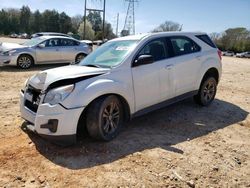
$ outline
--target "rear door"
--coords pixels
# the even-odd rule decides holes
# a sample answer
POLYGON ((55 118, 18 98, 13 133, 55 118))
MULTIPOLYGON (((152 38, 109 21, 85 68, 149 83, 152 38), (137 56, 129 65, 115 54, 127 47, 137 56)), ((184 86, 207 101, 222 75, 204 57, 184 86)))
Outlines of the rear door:
POLYGON ((192 40, 190 38, 183 36, 172 36, 174 37, 169 37, 170 42, 172 46, 174 55, 173 61, 174 67, 174 71, 173 69, 174 74, 175 96, 178 96, 194 90, 197 76, 198 73, 200 68, 202 59, 201 52, 201 47, 192 40))
POLYGON ((62 58, 61 59, 60 43, 60 39, 58 38, 52 38, 54 39, 49 39, 43 42, 42 44, 44 44, 44 47, 40 48, 42 47, 37 46, 36 49, 36 53, 37 63, 56 63, 61 62, 62 58))
POLYGON ((78 51, 79 45, 80 43, 74 40, 68 39, 64 38, 66 39, 61 39, 61 45, 62 61, 65 62, 75 62, 75 59, 78 51))

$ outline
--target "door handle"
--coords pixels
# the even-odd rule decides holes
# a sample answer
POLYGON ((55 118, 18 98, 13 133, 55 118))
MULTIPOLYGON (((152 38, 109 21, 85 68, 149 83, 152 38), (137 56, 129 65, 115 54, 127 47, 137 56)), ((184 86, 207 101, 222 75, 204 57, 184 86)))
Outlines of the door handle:
POLYGON ((170 65, 166 65, 165 68, 165 69, 169 70, 172 69, 173 65, 171 63, 170 65))
POLYGON ((56 51, 59 51, 59 49, 56 49, 56 51))

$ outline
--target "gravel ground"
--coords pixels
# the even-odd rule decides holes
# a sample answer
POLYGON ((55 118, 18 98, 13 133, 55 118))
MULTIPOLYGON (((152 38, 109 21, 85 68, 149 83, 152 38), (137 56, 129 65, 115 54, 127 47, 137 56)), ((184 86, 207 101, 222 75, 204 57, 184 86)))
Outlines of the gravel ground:
POLYGON ((249 114, 250 108, 250 60, 223 57, 223 76, 218 88, 216 99, 209 107, 201 107, 193 103, 191 98, 165 108, 135 119, 127 123, 120 135, 114 140, 107 143, 94 141, 87 137, 79 141, 76 145, 66 148, 59 147, 49 143, 38 136, 21 130, 25 122, 20 118, 19 107, 19 91, 28 77, 41 70, 54 67, 55 66, 37 66, 28 71, 22 71, 14 67, 0 67, 0 187, 250 187, 250 118, 249 114))

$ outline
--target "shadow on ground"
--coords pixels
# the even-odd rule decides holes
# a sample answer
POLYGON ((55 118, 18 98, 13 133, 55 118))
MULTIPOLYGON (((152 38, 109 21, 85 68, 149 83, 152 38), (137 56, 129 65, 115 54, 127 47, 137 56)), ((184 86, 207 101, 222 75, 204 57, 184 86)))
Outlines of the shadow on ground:
POLYGON ((152 113, 134 119, 127 124, 117 138, 110 142, 96 142, 89 138, 82 139, 75 145, 70 147, 64 148, 51 144, 32 133, 28 133, 29 136, 35 144, 38 151, 50 161, 58 165, 71 169, 80 169, 92 167, 97 165, 106 164, 117 160, 131 154, 148 149, 159 148, 182 155, 184 151, 174 147, 174 145, 185 141, 194 139, 242 121, 247 118, 248 112, 235 105, 228 102, 216 99, 209 107, 201 107, 193 103, 192 99, 188 99, 152 113))

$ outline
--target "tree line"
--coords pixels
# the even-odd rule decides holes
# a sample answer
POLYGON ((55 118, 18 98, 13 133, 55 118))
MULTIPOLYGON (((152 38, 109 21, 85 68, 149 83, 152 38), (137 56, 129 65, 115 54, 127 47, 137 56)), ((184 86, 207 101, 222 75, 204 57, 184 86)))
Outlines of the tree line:
MULTIPOLYGON (((38 10, 32 12, 28 6, 24 6, 20 9, 9 8, 7 9, 0 9, 0 34, 4 35, 8 35, 14 33, 24 33, 31 34, 39 32, 58 32, 68 34, 66 33, 78 34, 83 37, 83 29, 79 27, 82 25, 84 18, 83 16, 79 15, 72 17, 68 16, 65 12, 60 13, 55 10, 45 10, 43 13, 38 10)), ((90 12, 87 17, 88 26, 86 32, 91 33, 91 35, 86 35, 87 39, 96 40, 101 39, 102 35, 102 18, 99 12, 90 12)), ((105 22, 105 32, 104 34, 105 38, 110 39, 116 37, 114 33, 110 23, 105 22)))
POLYGON ((230 28, 221 33, 214 33, 210 34, 211 39, 215 42, 219 49, 223 50, 221 51, 226 51, 241 52, 250 51, 250 30, 247 29, 243 27, 238 27, 240 28, 230 28))
MULTIPOLYGON (((241 27, 237 27, 239 28, 230 28, 221 33, 211 33, 210 36, 220 50, 224 51, 243 52, 250 51, 250 32, 247 28, 241 27)), ((159 25, 159 26, 152 30, 152 32, 181 31, 182 29, 182 25, 176 22, 170 21, 165 21, 165 22, 159 25)))

